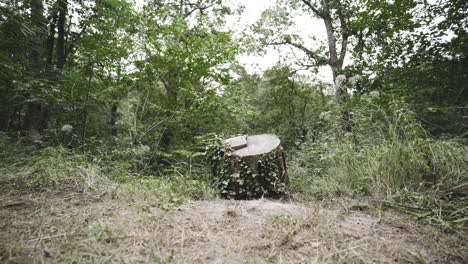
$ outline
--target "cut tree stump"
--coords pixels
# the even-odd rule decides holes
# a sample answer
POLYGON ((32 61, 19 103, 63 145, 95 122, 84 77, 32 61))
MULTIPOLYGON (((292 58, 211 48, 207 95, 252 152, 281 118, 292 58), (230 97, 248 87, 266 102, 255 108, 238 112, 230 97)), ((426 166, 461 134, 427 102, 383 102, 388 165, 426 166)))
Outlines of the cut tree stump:
POLYGON ((242 135, 236 136, 226 139, 218 150, 214 151, 212 166, 215 182, 223 198, 234 199, 254 199, 262 197, 279 198, 288 194, 288 185, 289 183, 286 164, 286 158, 278 137, 270 134, 264 134, 260 135, 242 135))

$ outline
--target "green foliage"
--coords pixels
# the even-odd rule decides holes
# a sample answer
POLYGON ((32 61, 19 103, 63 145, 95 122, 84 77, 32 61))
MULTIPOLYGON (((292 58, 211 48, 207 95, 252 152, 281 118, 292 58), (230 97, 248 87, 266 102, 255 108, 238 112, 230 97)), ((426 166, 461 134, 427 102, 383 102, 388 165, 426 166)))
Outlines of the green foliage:
MULTIPOLYGON (((389 92, 404 98, 416 112, 418 118, 430 133, 437 136, 448 135, 463 136, 466 130, 467 125, 465 117, 466 103, 464 99, 468 96, 466 69, 467 61, 467 32, 468 28, 466 22, 467 4, 462 1, 437 1, 430 3, 420 3, 412 1, 395 1, 393 5, 410 5, 401 7, 387 9, 382 12, 362 17, 362 29, 365 36, 359 42, 353 51, 355 56, 359 59, 352 68, 367 75, 373 75, 370 84, 364 87, 368 90, 376 90, 389 92), (392 26, 392 30, 382 32, 378 26, 382 24, 382 19, 392 26), (407 14, 395 16, 400 20, 388 23, 389 17, 402 12, 407 14)), ((368 13, 374 12, 370 8, 368 13)))
MULTIPOLYGON (((234 118, 243 120, 248 133, 253 134, 271 133, 277 135, 281 138, 282 144, 286 149, 290 149, 299 145, 309 136, 313 135, 316 128, 320 125, 316 121, 325 106, 326 100, 323 91, 329 86, 318 80, 297 74, 290 67, 278 65, 264 72, 262 76, 250 75, 241 68, 234 69, 240 77, 227 88, 228 95, 235 96, 236 100, 236 108, 241 110, 234 118)), ((239 128, 235 133, 240 133, 245 132, 239 128)))
POLYGON ((254 130, 271 132, 281 137, 284 146, 289 147, 296 146, 303 142, 309 134, 314 130, 316 125, 312 120, 317 120, 325 100, 320 91, 326 87, 321 81, 312 80, 308 80, 302 76, 293 73, 289 67, 275 67, 264 72, 263 81, 259 84, 258 97, 256 102, 261 120, 255 121, 251 126, 254 130))
POLYGON ((24 52, 30 50, 29 40, 31 39, 34 33, 33 28, 25 12, 25 7, 11 1, 11 3, 3 3, 0 7, 0 130, 7 130, 18 126, 14 111, 19 105, 25 101, 25 92, 29 91, 31 81, 26 75, 24 70, 28 65, 28 53, 24 52), (12 121, 8 122, 9 118, 12 121))

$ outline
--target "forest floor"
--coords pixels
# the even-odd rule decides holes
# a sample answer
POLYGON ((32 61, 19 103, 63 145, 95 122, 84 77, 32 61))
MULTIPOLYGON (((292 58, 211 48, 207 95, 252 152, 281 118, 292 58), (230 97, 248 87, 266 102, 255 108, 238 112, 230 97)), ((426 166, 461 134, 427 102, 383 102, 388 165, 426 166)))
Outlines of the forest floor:
POLYGON ((9 193, 0 194, 0 263, 7 263, 467 263, 468 253, 466 240, 441 232, 433 227, 419 225, 405 216, 386 211, 369 210, 364 201, 344 200, 333 200, 325 202, 295 203, 263 199, 248 201, 213 200, 205 201, 193 201, 177 206, 165 207, 143 194, 128 196, 95 192, 78 192, 63 189, 37 192, 9 193))

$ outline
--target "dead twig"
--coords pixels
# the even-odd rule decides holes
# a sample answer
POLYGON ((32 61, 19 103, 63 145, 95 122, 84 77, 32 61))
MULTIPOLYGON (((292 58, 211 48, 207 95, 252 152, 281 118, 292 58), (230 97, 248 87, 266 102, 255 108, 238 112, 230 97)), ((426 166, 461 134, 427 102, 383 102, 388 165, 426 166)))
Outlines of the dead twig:
POLYGON ((28 242, 32 242, 42 240, 46 240, 54 238, 66 236, 66 235, 64 232, 63 234, 59 234, 50 236, 37 238, 29 240, 28 242))
POLYGON ((25 204, 27 203, 24 201, 14 201, 16 202, 5 203, 7 204, 0 205, 0 208, 8 208, 18 206, 25 204))

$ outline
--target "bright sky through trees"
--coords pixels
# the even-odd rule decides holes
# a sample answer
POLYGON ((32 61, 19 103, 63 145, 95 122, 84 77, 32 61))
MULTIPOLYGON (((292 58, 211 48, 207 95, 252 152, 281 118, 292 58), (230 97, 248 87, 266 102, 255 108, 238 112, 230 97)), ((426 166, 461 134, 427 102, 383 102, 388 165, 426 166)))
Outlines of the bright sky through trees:
MULTIPOLYGON (((239 55, 239 60, 249 71, 261 72, 271 67, 281 60, 284 63, 293 63, 296 57, 303 59, 302 53, 289 47, 284 46, 275 48, 271 47, 267 48, 266 56, 245 55, 247 54, 239 55)), ((234 30, 241 32, 246 28, 258 21, 263 11, 273 6, 275 2, 268 0, 239 0, 240 4, 246 8, 240 18, 238 23, 234 19, 227 22, 231 25, 227 25, 234 30)), ((294 32, 303 37, 307 45, 311 45, 314 43, 308 43, 309 36, 314 36, 322 40, 326 40, 326 34, 323 22, 300 13, 297 14, 290 14, 295 17, 294 20, 296 26, 294 32)), ((328 67, 321 67, 317 76, 322 80, 332 82, 332 77, 331 72, 328 67)), ((308 74, 308 72, 302 71, 303 74, 308 74)))
MULTIPOLYGON (((293 63, 297 58, 304 59, 303 53, 286 46, 277 47, 266 47, 266 55, 242 54, 238 56, 239 62, 250 72, 260 73, 275 65, 279 62, 288 64, 293 63)), ((275 1, 267 0, 234 0, 229 2, 233 8, 244 7, 242 14, 228 17, 226 25, 228 28, 235 31, 238 36, 243 32, 248 31, 250 26, 257 22, 260 18, 263 11, 273 6, 275 1)), ((311 46, 310 40, 309 36, 314 36, 321 40, 326 41, 326 34, 323 22, 301 13, 292 14, 296 24, 295 33, 302 37, 307 45, 311 46)), ((317 77, 323 81, 332 82, 332 74, 329 67, 324 66, 319 69, 317 77)), ((146 0, 136 0, 137 7, 143 4, 146 0)), ((311 74, 307 71, 300 71, 301 74, 311 74)))

